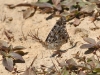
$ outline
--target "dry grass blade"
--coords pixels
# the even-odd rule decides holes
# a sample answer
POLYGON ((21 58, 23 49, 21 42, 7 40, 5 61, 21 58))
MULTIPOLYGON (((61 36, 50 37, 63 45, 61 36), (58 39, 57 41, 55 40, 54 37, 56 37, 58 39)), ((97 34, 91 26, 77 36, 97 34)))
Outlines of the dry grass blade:
POLYGON ((4 29, 4 33, 10 42, 12 39, 14 42, 14 37, 12 33, 13 32, 11 32, 8 30, 4 29))
POLYGON ((37 58, 38 55, 36 55, 31 64, 29 67, 31 67, 37 58))
POLYGON ((35 39, 34 40, 39 42, 40 43, 44 46, 46 46, 46 43, 41 40, 38 36, 38 31, 37 34, 34 34, 30 31, 28 35, 29 36, 33 38, 31 39, 35 39))
POLYGON ((51 60, 54 66, 56 73, 58 73, 58 75, 62 75, 61 74, 57 69, 56 65, 54 64, 53 60, 51 60))
POLYGON ((36 55, 31 64, 26 70, 23 74, 24 75, 37 75, 36 71, 35 73, 35 68, 33 67, 32 66, 35 60, 37 59, 37 55, 36 55))

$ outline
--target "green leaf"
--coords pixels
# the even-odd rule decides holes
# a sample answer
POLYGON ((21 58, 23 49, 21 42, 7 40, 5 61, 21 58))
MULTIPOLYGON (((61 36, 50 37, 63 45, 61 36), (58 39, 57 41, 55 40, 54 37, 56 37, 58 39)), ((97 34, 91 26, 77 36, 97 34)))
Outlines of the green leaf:
POLYGON ((100 41, 98 41, 97 44, 98 45, 100 46, 100 41))
POLYGON ((63 16, 69 16, 69 12, 65 11, 60 14, 63 16))
POLYGON ((95 62, 91 61, 87 63, 90 65, 91 69, 94 68, 95 68, 95 62))
POLYGON ((14 59, 10 58, 7 57, 3 59, 3 64, 8 71, 12 71, 13 69, 13 60, 14 59))
POLYGON ((12 51, 13 51, 13 46, 11 44, 8 48, 9 52, 12 51))
POLYGON ((24 61, 24 60, 21 55, 18 54, 14 52, 10 52, 9 55, 10 55, 17 60, 18 59, 22 61, 24 61))
POLYGON ((69 71, 66 70, 66 67, 64 67, 61 71, 61 75, 69 75, 69 71))
POLYGON ((76 5, 77 2, 82 2, 82 0, 65 0, 61 2, 61 5, 67 6, 69 8, 74 5, 76 5))
POLYGON ((99 0, 86 0, 93 3, 97 3, 100 2, 99 0))
POLYGON ((96 5, 94 4, 90 4, 85 6, 80 10, 83 12, 85 12, 90 13, 94 11, 95 8, 96 10, 96 5))
POLYGON ((95 48, 90 48, 86 51, 85 52, 84 54, 89 54, 94 52, 95 48))
POLYGON ((61 5, 65 5, 66 6, 69 8, 77 3, 76 2, 75 0, 66 0, 62 2, 61 1, 61 5))
POLYGON ((100 68, 96 68, 92 71, 95 72, 100 72, 100 68))
POLYGON ((92 44, 83 44, 83 45, 79 47, 82 49, 91 48, 95 46, 92 44))
POLYGON ((93 56, 89 58, 87 58, 87 62, 93 61, 92 62, 100 64, 99 63, 99 61, 94 58, 96 57, 93 56))
POLYGON ((22 56, 28 54, 28 52, 18 51, 14 52, 22 56))
POLYGON ((80 2, 77 4, 81 7, 85 7, 86 5, 86 3, 84 2, 80 2))
POLYGON ((58 10, 62 10, 62 8, 60 4, 58 5, 54 5, 54 9, 55 8, 58 10))
POLYGON ((4 57, 7 56, 6 52, 2 51, 0 51, 0 54, 4 56, 4 57))
POLYGON ((65 62, 69 65, 72 65, 77 66, 76 62, 75 62, 72 58, 68 60, 65 62))
POLYGON ((21 46, 15 46, 13 49, 14 51, 19 50, 25 49, 25 47, 21 46))
POLYGON ((54 7, 49 3, 41 2, 36 2, 38 3, 33 3, 33 6, 37 6, 43 8, 45 7, 52 8, 54 7))
POLYGON ((82 63, 78 66, 80 67, 84 70, 89 70, 90 68, 89 64, 88 67, 86 63, 82 63))
POLYGON ((0 40, 0 47, 5 46, 3 47, 8 47, 8 43, 2 40, 0 40))
POLYGON ((96 41, 94 39, 86 37, 84 37, 83 40, 88 43, 91 44, 96 45, 96 41))
POLYGON ((50 0, 40 0, 37 2, 48 2, 50 0))
POLYGON ((71 75, 76 75, 76 73, 72 72, 71 75))
POLYGON ((96 68, 100 68, 100 62, 98 60, 96 63, 95 61, 96 68))

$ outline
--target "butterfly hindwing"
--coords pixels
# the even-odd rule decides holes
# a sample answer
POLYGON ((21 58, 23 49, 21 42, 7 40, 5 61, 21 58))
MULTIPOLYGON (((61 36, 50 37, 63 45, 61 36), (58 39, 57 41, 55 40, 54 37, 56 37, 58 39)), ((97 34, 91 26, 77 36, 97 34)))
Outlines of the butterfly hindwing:
POLYGON ((66 29, 66 18, 65 17, 61 17, 56 23, 55 25, 50 32, 46 39, 46 42, 49 44, 54 44, 54 46, 59 46, 65 43, 66 41, 67 43, 67 41, 69 37, 69 36, 66 29))

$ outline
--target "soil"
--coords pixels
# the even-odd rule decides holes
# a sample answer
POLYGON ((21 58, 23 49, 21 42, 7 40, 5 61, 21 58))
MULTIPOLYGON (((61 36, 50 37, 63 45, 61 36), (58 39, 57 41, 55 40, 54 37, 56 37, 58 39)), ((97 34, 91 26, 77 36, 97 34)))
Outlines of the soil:
MULTIPOLYGON (((42 44, 36 41, 30 37, 28 35, 30 31, 34 34, 36 34, 38 30, 38 37, 44 41, 54 25, 59 18, 60 17, 55 17, 49 20, 46 20, 46 16, 47 17, 51 14, 43 14, 39 13, 39 11, 36 12, 35 15, 27 19, 25 19, 23 18, 23 14, 22 10, 26 10, 28 8, 26 7, 17 7, 13 9, 9 9, 5 4, 16 4, 28 2, 29 3, 33 2, 33 0, 0 0, 0 40, 4 40, 8 42, 14 46, 23 46, 27 49, 22 50, 25 52, 28 52, 28 54, 23 56, 24 60, 25 58, 25 63, 17 63, 16 66, 18 70, 25 71, 25 70, 31 63, 37 54, 37 59, 35 61, 33 65, 34 66, 37 68, 38 68, 42 65, 49 67, 53 65, 52 60, 55 64, 57 63, 54 56, 53 58, 50 57, 53 52, 53 50, 47 49, 41 45, 42 44), (4 30, 10 30, 8 31, 12 32, 11 36, 14 36, 14 40, 10 41, 4 33, 4 30), (23 38, 27 38, 26 40, 23 38)), ((72 44, 74 45, 77 41, 77 45, 73 48, 68 50, 67 52, 63 53, 61 57, 57 58, 60 62, 65 61, 63 60, 71 58, 74 56, 72 55, 78 52, 78 51, 82 54, 80 55, 84 55, 84 51, 86 51, 86 49, 80 49, 80 47, 82 44, 87 42, 84 42, 82 37, 87 36, 92 38, 96 40, 97 42, 97 37, 99 37, 100 35, 100 29, 95 30, 91 30, 91 28, 95 28, 95 25, 90 21, 90 17, 85 17, 81 22, 79 26, 75 27, 74 25, 70 25, 69 21, 68 23, 67 21, 66 28, 68 32, 70 37, 70 40, 72 43, 71 45, 70 42, 67 43, 62 46, 61 49, 64 50, 69 48, 72 47, 72 44)), ((1 61, 0 62, 0 75, 14 75, 10 72, 8 72, 2 64, 2 56, 0 56, 1 61)), ((95 23, 99 28, 100 21, 95 21, 95 23)), ((90 56, 92 55, 87 55, 90 56)))

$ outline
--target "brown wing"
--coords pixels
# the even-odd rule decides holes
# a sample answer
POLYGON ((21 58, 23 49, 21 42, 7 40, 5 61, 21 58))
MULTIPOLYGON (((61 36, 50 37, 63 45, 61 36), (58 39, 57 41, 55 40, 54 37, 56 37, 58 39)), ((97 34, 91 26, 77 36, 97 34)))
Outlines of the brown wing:
POLYGON ((66 18, 65 17, 61 17, 56 23, 55 25, 50 32, 46 39, 46 42, 52 44, 57 43, 58 45, 64 43, 62 42, 67 42, 67 41, 69 37, 69 36, 66 29, 66 18))

